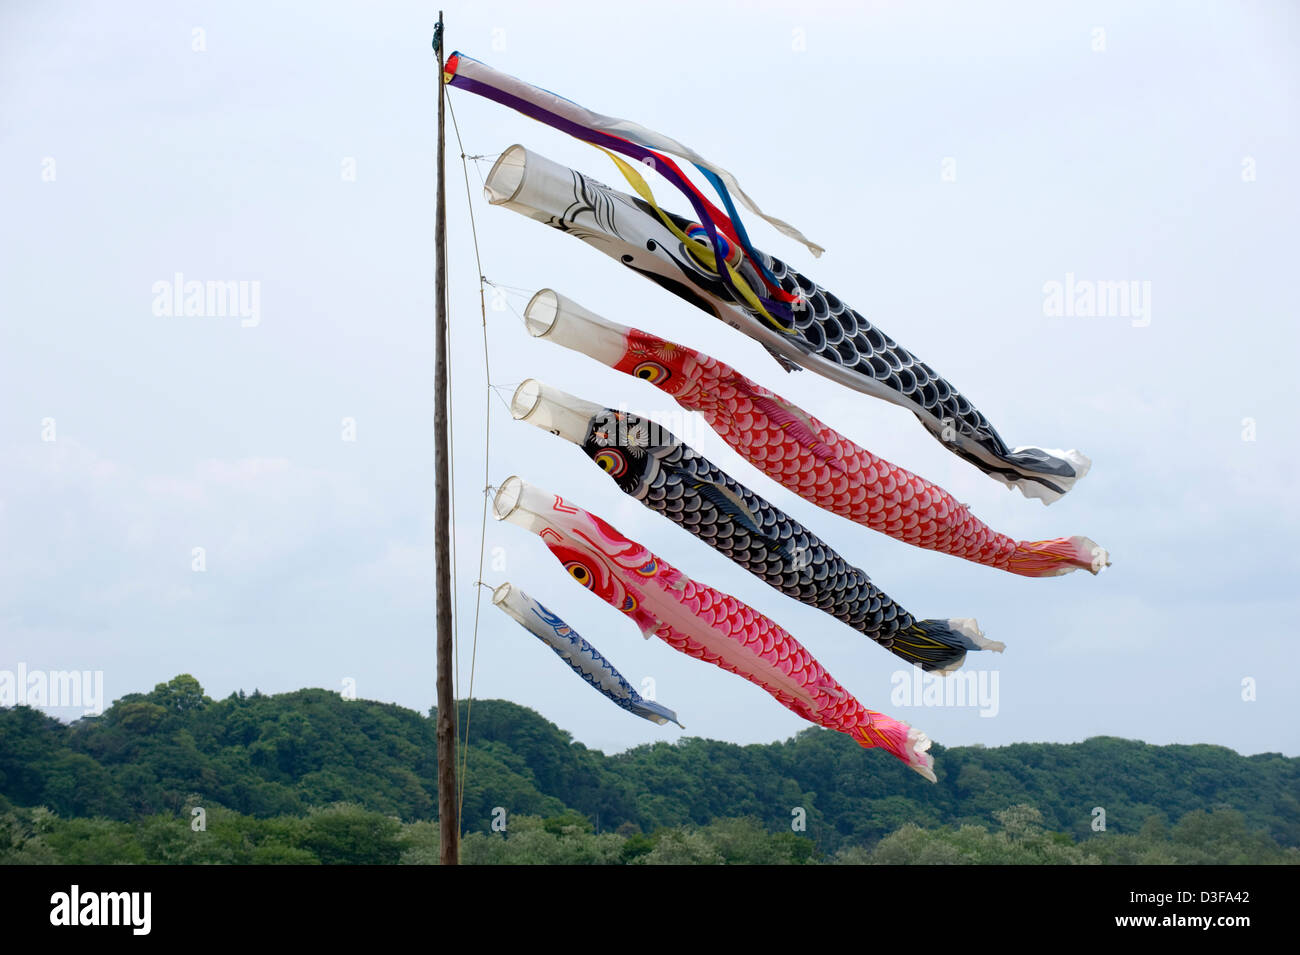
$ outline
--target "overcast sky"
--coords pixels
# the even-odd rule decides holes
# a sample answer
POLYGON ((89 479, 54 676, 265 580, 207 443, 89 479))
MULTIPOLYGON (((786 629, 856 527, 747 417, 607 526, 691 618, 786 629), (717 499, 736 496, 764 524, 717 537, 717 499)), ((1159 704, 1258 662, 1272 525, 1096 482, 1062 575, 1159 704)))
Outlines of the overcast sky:
MULTIPOLYGON (((829 250, 819 261, 751 216, 751 236, 854 306, 967 394, 1010 443, 1081 449, 1094 470, 1051 508, 1008 491, 935 443, 908 412, 807 374, 787 375, 754 343, 576 241, 482 200, 487 161, 471 162, 468 202, 455 136, 448 141, 461 697, 467 695, 479 593, 474 697, 514 699, 605 751, 681 735, 613 708, 477 589, 486 434, 493 485, 515 473, 600 515, 695 578, 734 594, 783 624, 857 697, 950 745, 1115 736, 1300 754, 1296 500, 1297 216, 1300 211, 1300 14, 1294 4, 803 3, 446 4, 448 45, 531 82, 673 136, 735 172, 752 197, 829 250), (1112 551, 1105 574, 1029 580, 902 544, 814 508, 768 480, 700 426, 691 441, 727 470, 816 531, 918 617, 974 616, 1007 653, 971 655, 966 667, 997 674, 996 716, 974 707, 907 707, 890 700, 897 660, 838 622, 782 596, 619 492, 575 447, 511 419, 486 386, 470 204, 487 277, 524 290, 551 286, 610 319, 684 342, 730 363, 879 454, 945 487, 994 528, 1026 540, 1084 533, 1112 551), (1045 285, 1068 277, 1149 288, 1146 315, 1047 315, 1045 285)), ((214 3, 106 5, 6 2, 0 20, 0 670, 102 670, 109 700, 189 671, 212 696, 319 686, 425 710, 434 702, 432 336, 435 80, 429 4, 214 3), (243 314, 166 315, 157 287, 186 280, 259 283, 243 314)), ((548 605, 699 735, 743 743, 784 739, 807 725, 752 684, 641 637, 633 624, 570 581, 535 536, 488 518, 486 582, 512 581, 548 605)), ((523 333, 514 296, 486 316, 492 383, 507 390, 530 375, 590 400, 664 417, 677 409, 655 389, 523 333)), ((618 174, 598 151, 486 101, 451 91, 466 153, 492 157, 514 142, 615 185, 618 174)), ((657 179, 659 201, 683 213, 687 204, 657 179)))

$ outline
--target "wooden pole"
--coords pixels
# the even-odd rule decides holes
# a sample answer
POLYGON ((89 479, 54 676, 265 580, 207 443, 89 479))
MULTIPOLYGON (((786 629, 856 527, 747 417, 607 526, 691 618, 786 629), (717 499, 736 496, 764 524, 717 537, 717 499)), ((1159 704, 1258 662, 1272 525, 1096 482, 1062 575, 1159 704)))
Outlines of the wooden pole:
POLYGON ((440 10, 434 41, 438 63, 438 106, 435 250, 436 262, 436 307, 435 412, 434 419, 436 466, 435 479, 435 518, 437 701, 437 751, 441 865, 457 865, 459 860, 459 827, 456 778, 457 713, 452 678, 453 648, 450 535, 451 522, 449 489, 450 483, 447 394, 448 390, 448 347, 446 257, 445 116, 443 17, 440 10))

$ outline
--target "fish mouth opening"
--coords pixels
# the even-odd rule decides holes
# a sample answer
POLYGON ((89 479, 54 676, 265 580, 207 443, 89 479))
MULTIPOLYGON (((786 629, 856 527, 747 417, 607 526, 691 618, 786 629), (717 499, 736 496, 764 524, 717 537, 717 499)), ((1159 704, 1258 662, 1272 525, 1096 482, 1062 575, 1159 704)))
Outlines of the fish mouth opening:
POLYGON ((493 604, 497 606, 502 605, 509 596, 513 588, 511 584, 507 582, 500 585, 493 590, 491 599, 493 604))
POLYGON ((524 310, 524 318, 528 332, 535 337, 544 337, 553 330, 558 319, 559 309, 558 295, 553 289, 540 289, 530 300, 524 310))
POLYGON ((510 401, 510 408, 512 416, 515 420, 522 420, 528 418, 538 407, 541 400, 542 386, 538 380, 530 378, 523 381, 516 389, 510 401))
POLYGON ((509 147, 500 155, 492 167, 484 183, 484 194, 490 204, 496 205, 512 201, 519 193, 523 186, 526 169, 527 151, 520 145, 516 144, 509 147))
POLYGON ((510 516, 519 506, 525 483, 517 476, 511 476, 502 484, 493 500, 493 511, 497 520, 503 520, 510 516))
POLYGON ((583 400, 531 378, 525 380, 517 387, 508 404, 511 413, 515 420, 522 420, 573 443, 581 445, 585 442, 592 418, 604 410, 600 405, 583 400))

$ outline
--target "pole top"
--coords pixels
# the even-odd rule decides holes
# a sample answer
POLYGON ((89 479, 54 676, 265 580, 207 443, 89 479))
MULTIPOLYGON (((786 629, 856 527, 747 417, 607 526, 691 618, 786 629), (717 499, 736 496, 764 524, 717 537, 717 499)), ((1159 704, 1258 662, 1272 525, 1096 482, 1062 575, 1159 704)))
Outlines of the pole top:
POLYGON ((435 24, 432 41, 432 46, 435 52, 441 55, 442 36, 443 28, 443 14, 440 9, 437 23, 435 24))

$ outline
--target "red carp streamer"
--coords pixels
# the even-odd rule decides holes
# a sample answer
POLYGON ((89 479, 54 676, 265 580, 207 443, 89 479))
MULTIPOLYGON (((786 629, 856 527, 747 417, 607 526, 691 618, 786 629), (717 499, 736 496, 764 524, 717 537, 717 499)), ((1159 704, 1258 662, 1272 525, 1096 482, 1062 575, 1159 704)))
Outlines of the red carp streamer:
POLYGON ((1034 542, 1018 541, 985 525, 947 491, 871 453, 790 402, 708 355, 639 330, 608 322, 552 290, 546 288, 535 295, 525 311, 529 332, 573 349, 657 387, 685 408, 697 412, 728 445, 777 482, 817 506, 904 542, 1027 577, 1055 576, 1083 568, 1095 574, 1110 562, 1106 551, 1082 535, 1034 542))
POLYGON ((573 579, 634 620, 647 638, 654 635, 680 652, 713 664, 757 684, 794 713, 815 724, 847 734, 864 748, 884 748, 930 781, 936 781, 927 735, 882 713, 869 710, 835 680, 795 638, 766 616, 734 597, 694 581, 599 518, 562 499, 511 476, 503 483, 494 501, 495 515, 539 535, 573 579))

